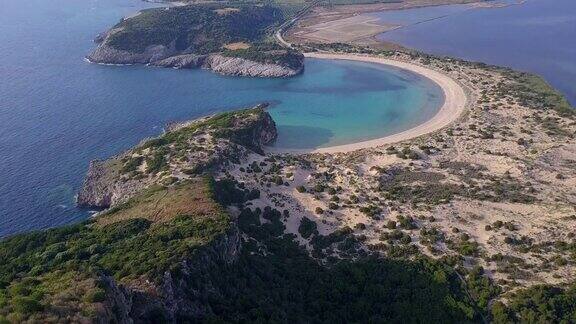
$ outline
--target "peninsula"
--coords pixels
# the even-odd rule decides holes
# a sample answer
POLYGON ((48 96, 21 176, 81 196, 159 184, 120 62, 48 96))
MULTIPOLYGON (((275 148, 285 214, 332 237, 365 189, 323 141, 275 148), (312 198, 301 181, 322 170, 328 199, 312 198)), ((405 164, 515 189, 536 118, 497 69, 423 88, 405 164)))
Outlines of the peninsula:
POLYGON ((269 31, 286 19, 284 12, 277 7, 265 5, 189 5, 143 10, 136 15, 126 18, 108 31, 95 38, 99 45, 87 58, 90 62, 106 64, 148 64, 154 66, 181 68, 205 68, 227 75, 262 77, 289 77, 301 73, 303 69, 303 57, 299 52, 264 41, 269 31))

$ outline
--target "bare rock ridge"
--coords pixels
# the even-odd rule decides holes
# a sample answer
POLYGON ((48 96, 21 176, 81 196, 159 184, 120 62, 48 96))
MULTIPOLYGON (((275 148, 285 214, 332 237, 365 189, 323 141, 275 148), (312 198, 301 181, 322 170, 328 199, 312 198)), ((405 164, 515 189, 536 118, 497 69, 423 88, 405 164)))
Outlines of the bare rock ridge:
POLYGON ((150 63, 153 66, 168 67, 180 69, 189 68, 203 68, 208 69, 223 75, 245 76, 256 77, 290 77, 299 74, 303 71, 303 65, 297 68, 293 68, 276 64, 255 62, 244 58, 226 56, 219 54, 213 54, 200 56, 193 54, 185 54, 171 57, 150 63))
POLYGON ((226 164, 239 161, 250 152, 262 154, 264 145, 272 143, 277 137, 276 125, 265 109, 266 105, 260 105, 255 108, 221 114, 184 123, 170 125, 166 133, 157 138, 146 140, 136 147, 107 160, 101 161, 97 160, 90 163, 89 169, 77 198, 77 204, 84 207, 107 208, 126 201, 150 185, 189 178, 226 164))

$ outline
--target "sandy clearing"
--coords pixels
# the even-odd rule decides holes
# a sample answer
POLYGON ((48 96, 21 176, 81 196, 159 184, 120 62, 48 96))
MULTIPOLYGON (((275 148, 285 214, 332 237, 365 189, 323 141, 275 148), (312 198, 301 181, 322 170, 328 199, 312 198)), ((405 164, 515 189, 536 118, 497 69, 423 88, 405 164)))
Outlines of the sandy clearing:
POLYGON ((418 65, 406 62, 390 59, 371 56, 366 56, 350 54, 309 53, 305 53, 305 57, 324 59, 361 61, 388 65, 407 70, 421 75, 431 80, 439 85, 442 89, 445 97, 445 101, 437 114, 427 121, 410 129, 394 134, 380 138, 354 143, 308 150, 296 149, 286 149, 270 147, 266 151, 273 153, 291 153, 295 154, 314 153, 336 153, 347 152, 399 142, 414 138, 434 132, 447 126, 459 118, 466 108, 468 103, 468 98, 463 88, 454 80, 450 77, 440 72, 418 65))
POLYGON ((306 33, 306 37, 312 39, 323 42, 350 42, 361 39, 371 37, 376 34, 378 34, 398 28, 401 25, 393 24, 389 24, 379 23, 380 19, 378 17, 366 15, 357 15, 351 17, 317 24, 306 28, 311 31, 306 33))

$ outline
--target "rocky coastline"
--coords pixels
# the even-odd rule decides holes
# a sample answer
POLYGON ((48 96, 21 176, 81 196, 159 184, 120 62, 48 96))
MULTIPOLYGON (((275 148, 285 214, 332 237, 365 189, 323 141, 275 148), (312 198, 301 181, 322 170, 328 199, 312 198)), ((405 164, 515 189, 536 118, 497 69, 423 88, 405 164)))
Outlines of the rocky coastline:
POLYGON ((263 154, 263 146, 271 143, 278 137, 275 123, 265 109, 267 105, 263 104, 251 109, 212 116, 183 123, 169 125, 167 132, 157 138, 145 140, 135 148, 103 161, 97 160, 91 161, 87 174, 77 197, 77 204, 82 207, 95 208, 106 208, 113 207, 125 202, 138 193, 154 184, 196 176, 201 173, 240 159, 250 153, 263 154), (190 151, 179 151, 175 146, 179 144, 167 143, 166 138, 178 137, 179 142, 198 148, 190 151), (161 171, 150 171, 150 165, 159 158, 162 162, 161 171), (140 164, 132 168, 127 166, 137 160, 140 164), (227 125, 223 126, 218 123, 225 118, 227 125), (184 162, 175 158, 185 156, 184 162), (162 143, 162 147, 155 147, 156 143, 162 143))
POLYGON ((143 64, 153 66, 180 69, 189 69, 200 68, 210 70, 222 75, 234 76, 280 78, 291 77, 302 73, 304 69, 304 56, 300 57, 298 64, 294 67, 287 66, 280 64, 259 62, 239 57, 227 56, 220 53, 201 55, 183 52, 179 52, 173 42, 167 46, 163 45, 157 45, 149 46, 141 53, 117 49, 107 44, 108 35, 114 31, 111 31, 103 35, 99 35, 94 41, 100 43, 96 49, 85 58, 90 62, 101 64, 116 64, 120 65, 143 64))

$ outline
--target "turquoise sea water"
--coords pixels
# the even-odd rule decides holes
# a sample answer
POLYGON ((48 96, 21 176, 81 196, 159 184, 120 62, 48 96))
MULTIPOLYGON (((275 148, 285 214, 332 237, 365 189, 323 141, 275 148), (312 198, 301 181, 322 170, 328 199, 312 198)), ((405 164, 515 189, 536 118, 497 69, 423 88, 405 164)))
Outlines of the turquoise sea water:
POLYGON ((402 130, 426 120, 436 112, 442 100, 441 90, 430 81, 400 70, 355 62, 315 60, 307 60, 304 75, 288 79, 258 79, 223 77, 207 71, 184 71, 136 66, 120 67, 89 64, 82 59, 93 47, 92 38, 124 16, 151 5, 135 0, 2 0, 0 14, 0 140, 0 237, 23 231, 60 225, 86 218, 90 212, 74 208, 74 195, 80 186, 90 160, 109 157, 136 144, 144 137, 158 135, 169 121, 184 120, 264 102, 272 103, 270 111, 277 122, 280 135, 277 146, 289 148, 309 148, 347 143, 374 138, 402 130))
MULTIPOLYGON (((564 93, 573 106, 576 106, 576 0, 527 0, 525 3, 497 9, 471 9, 471 5, 458 5, 434 7, 375 13, 382 21, 393 22, 409 26, 379 35, 380 39, 394 42, 430 53, 445 55, 510 67, 539 74, 560 91, 564 93)), ((519 0, 507 0, 508 3, 517 3, 519 0)))

